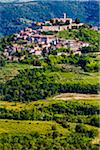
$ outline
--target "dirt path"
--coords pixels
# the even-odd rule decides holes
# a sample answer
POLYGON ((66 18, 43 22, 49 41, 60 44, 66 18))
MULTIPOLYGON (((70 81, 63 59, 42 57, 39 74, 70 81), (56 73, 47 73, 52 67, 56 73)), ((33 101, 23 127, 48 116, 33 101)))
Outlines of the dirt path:
POLYGON ((59 95, 58 95, 53 98, 55 99, 68 100, 72 100, 72 99, 76 100, 85 99, 98 99, 99 101, 100 97, 100 94, 86 94, 72 93, 64 93, 59 95))

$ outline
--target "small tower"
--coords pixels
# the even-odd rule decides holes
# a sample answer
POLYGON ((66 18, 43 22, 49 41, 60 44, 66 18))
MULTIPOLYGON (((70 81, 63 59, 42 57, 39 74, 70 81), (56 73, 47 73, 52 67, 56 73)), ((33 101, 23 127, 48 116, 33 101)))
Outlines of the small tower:
POLYGON ((66 13, 64 13, 64 19, 66 19, 66 13))

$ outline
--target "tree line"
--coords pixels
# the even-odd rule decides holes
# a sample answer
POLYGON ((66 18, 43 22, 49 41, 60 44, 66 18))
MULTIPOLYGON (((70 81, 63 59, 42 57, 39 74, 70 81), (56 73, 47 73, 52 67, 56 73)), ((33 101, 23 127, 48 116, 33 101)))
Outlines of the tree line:
POLYGON ((83 123, 91 125, 98 127, 99 127, 99 107, 88 104, 79 103, 73 102, 56 102, 52 104, 47 105, 49 106, 47 107, 42 105, 34 106, 30 109, 29 110, 25 108, 17 111, 13 110, 10 110, 6 108, 0 108, 0 119, 6 119, 23 120, 34 120, 49 121, 53 120, 62 125, 62 126, 66 126, 67 125, 66 122, 83 123))
MULTIPOLYGON (((96 94, 98 93, 99 85, 100 84, 88 84, 86 81, 86 83, 80 80, 76 81, 72 80, 74 81, 69 80, 64 83, 61 83, 59 80, 59 75, 52 75, 50 76, 46 73, 47 69, 48 68, 35 68, 33 69, 27 69, 20 71, 20 73, 15 77, 11 80, 7 81, 6 83, 1 85, 1 93, 4 98, 2 99, 9 101, 17 101, 28 102, 34 100, 43 99, 50 96, 60 93, 72 92, 81 93, 87 93, 96 94)), ((50 68, 49 69, 50 71, 50 68)))

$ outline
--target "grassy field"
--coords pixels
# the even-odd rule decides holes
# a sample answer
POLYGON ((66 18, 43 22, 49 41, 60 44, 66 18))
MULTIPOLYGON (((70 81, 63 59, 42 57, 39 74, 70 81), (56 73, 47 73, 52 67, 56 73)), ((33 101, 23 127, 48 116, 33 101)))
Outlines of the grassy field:
POLYGON ((79 82, 77 81, 82 82, 93 84, 98 84, 99 82, 99 72, 91 73, 82 73, 68 72, 62 72, 58 71, 60 72, 48 72, 46 73, 50 76, 52 76, 56 75, 54 76, 58 75, 59 77, 59 81, 58 82, 65 83, 69 82, 67 81, 79 82))
POLYGON ((33 132, 38 132, 40 134, 44 134, 44 135, 51 132, 52 128, 51 129, 52 125, 55 125, 57 129, 60 134, 62 133, 64 135, 68 133, 68 130, 63 128, 63 127, 56 123, 57 122, 49 121, 21 121, 17 120, 19 121, 9 120, 0 120, 0 134, 4 133, 13 134, 23 134, 21 133, 25 134, 27 133, 29 134, 33 132))
MULTIPOLYGON (((27 134, 34 132, 38 132, 40 134, 44 134, 44 135, 50 132, 51 132, 52 129, 52 125, 55 125, 57 129, 60 134, 62 133, 64 135, 70 133, 68 132, 72 132, 67 129, 69 128, 64 128, 59 124, 54 121, 32 121, 30 120, 26 121, 14 120, 0 119, 0 134, 5 133, 14 134, 29 133, 27 134)), ((74 131, 76 123, 69 123, 69 124, 72 130, 73 129, 74 131)), ((92 129, 97 129, 99 132, 99 129, 95 127, 93 127, 89 125, 85 125, 87 128, 92 129)))
POLYGON ((6 82, 6 81, 11 79, 19 73, 19 70, 26 69, 28 68, 31 69, 34 67, 32 65, 17 63, 7 63, 4 67, 0 68, 0 83, 2 83, 6 82))

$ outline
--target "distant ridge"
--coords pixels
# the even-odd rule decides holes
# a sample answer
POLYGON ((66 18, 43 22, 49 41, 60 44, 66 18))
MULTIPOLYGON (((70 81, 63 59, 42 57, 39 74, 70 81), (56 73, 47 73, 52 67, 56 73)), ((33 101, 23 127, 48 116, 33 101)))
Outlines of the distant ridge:
MULTIPOLYGON (((49 0, 48 0, 1 0, 0 3, 16 3, 29 2, 40 1, 44 2, 42 1, 49 2, 49 0)), ((74 1, 74 2, 77 1, 83 2, 90 1, 90 0, 66 0, 70 2, 71 1, 71 2, 74 1)), ((60 1, 61 2, 63 2, 65 0, 61 0, 60 1)), ((98 0, 93 0, 98 2, 100 1, 98 0)), ((50 0, 51 1, 53 2, 54 0, 50 0)), ((60 0, 58 0, 55 1, 59 1, 60 0)))
POLYGON ((81 19, 81 21, 86 23, 91 24, 94 26, 99 26, 99 2, 97 1, 85 1, 85 2, 82 0, 74 1, 70 0, 66 1, 59 1, 39 0, 35 1, 37 0, 32 1, 30 0, 1 0, 0 5, 0 36, 8 35, 19 31, 24 28, 31 25, 26 22, 22 22, 20 18, 26 19, 34 21, 42 21, 47 20, 51 18, 58 17, 62 17, 62 16, 64 12, 68 14, 68 17, 70 17, 74 19, 77 17, 81 19))

